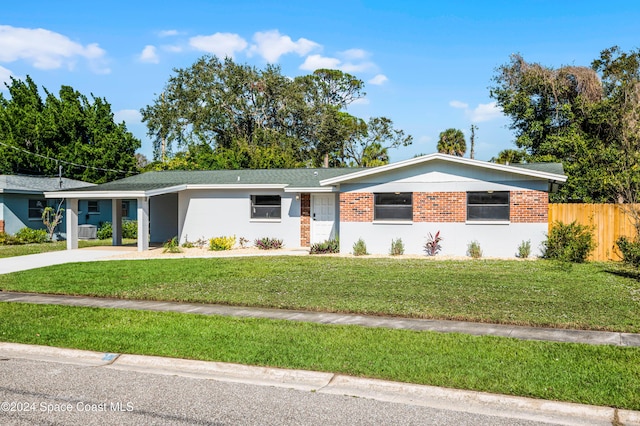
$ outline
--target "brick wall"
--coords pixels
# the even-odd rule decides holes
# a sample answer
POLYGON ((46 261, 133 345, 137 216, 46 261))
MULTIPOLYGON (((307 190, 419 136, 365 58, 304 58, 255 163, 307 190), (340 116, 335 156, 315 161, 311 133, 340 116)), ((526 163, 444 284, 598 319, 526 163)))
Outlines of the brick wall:
POLYGON ((340 193, 340 222, 372 222, 373 220, 374 193, 340 193))
MULTIPOLYGON (((413 192, 413 222, 430 222, 434 223, 457 222, 466 222, 466 192, 443 192, 423 193, 413 192)), ((512 191, 510 197, 510 220, 514 223, 546 223, 548 219, 548 198, 547 193, 540 191, 512 191)), ((340 193, 340 222, 372 222, 374 217, 374 193, 340 193)))
POLYGON ((514 223, 548 223, 548 193, 540 191, 512 191, 510 195, 510 220, 514 223))
POLYGON ((466 192, 436 192, 434 193, 413 193, 413 222, 433 222, 437 223, 450 222, 466 222, 466 192))
POLYGON ((310 247, 310 193, 302 193, 300 201, 300 247, 310 247))
POLYGON ((5 227, 4 220, 0 220, 0 232, 4 232, 5 231, 5 227))

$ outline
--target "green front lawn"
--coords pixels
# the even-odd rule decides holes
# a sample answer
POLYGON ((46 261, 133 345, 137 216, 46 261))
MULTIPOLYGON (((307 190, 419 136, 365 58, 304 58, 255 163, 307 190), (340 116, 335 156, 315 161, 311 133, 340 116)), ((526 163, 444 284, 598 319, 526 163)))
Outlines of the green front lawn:
MULTIPOLYGON (((18 256, 64 250, 66 249, 66 241, 56 241, 56 242, 37 244, 9 245, 0 245, 0 258, 5 258, 18 256)), ((80 240, 78 243, 79 248, 102 246, 110 246, 112 243, 111 239, 106 240, 80 240)), ((131 244, 136 242, 136 240, 123 240, 123 244, 131 244)))
POLYGON ((461 261, 436 261, 424 259, 314 257, 281 257, 136 260, 68 264, 0 276, 0 290, 101 296, 118 298, 202 302, 235 305, 445 319, 568 328, 640 332, 640 284, 636 274, 628 273, 619 265, 600 263, 564 265, 546 261, 499 261, 495 260, 461 261))
POLYGON ((0 340, 7 341, 109 352, 142 354, 341 373, 350 375, 530 397, 616 407, 640 410, 640 348, 630 348, 528 341, 494 337, 329 325, 283 321, 108 309, 84 308, 13 303, 0 303, 0 340))

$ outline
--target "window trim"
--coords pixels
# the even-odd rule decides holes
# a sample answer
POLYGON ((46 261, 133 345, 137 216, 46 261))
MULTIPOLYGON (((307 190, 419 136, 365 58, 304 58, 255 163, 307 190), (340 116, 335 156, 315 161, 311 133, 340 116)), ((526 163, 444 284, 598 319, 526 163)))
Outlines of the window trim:
POLYGON ((413 192, 381 192, 377 193, 374 193, 373 208, 373 221, 379 223, 392 223, 413 222, 413 192), (379 218, 377 208, 380 206, 385 206, 387 207, 392 206, 401 207, 405 209, 410 211, 410 217, 404 218, 389 218, 387 217, 379 218), (399 195, 408 195, 410 199, 410 204, 378 204, 378 197, 382 195, 390 195, 388 194, 399 195))
POLYGON ((280 222, 282 218, 282 199, 281 195, 277 194, 254 194, 250 196, 250 220, 257 222, 280 222), (255 216, 255 207, 274 207, 277 206, 279 215, 277 216, 255 216), (256 204, 257 197, 277 197, 279 202, 278 204, 256 204))
POLYGON ((511 204, 510 206, 511 195, 510 191, 495 191, 490 190, 486 191, 467 191, 466 208, 466 222, 472 224, 506 224, 510 223, 511 204), (481 218, 469 218, 470 208, 474 206, 493 207, 501 208, 502 207, 507 207, 507 217, 497 217, 489 218, 485 217, 481 218), (506 203, 477 203, 471 204, 469 201, 471 194, 507 194, 506 203))

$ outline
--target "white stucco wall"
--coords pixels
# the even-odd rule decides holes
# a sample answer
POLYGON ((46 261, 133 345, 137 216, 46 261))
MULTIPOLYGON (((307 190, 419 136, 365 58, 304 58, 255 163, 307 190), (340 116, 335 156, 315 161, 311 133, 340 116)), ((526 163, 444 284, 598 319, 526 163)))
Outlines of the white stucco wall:
POLYGON ((523 241, 531 240, 531 257, 540 255, 540 244, 546 239, 547 223, 528 224, 516 223, 505 225, 483 225, 459 223, 428 223, 384 224, 360 222, 341 223, 340 243, 341 253, 352 253, 353 244, 361 237, 365 242, 369 253, 374 254, 389 254, 392 239, 402 238, 405 249, 405 254, 412 254, 425 255, 424 247, 429 232, 433 235, 438 231, 443 239, 441 243, 442 249, 439 255, 466 256, 467 247, 470 242, 475 240, 479 243, 483 253, 483 257, 515 257, 518 247, 523 241))
POLYGON ((182 244, 186 240, 195 241, 201 238, 209 239, 214 237, 235 235, 238 240, 241 236, 249 240, 251 245, 255 239, 266 237, 282 239, 286 247, 292 248, 300 246, 300 200, 296 200, 296 193, 285 193, 281 190, 273 190, 261 189, 259 190, 187 190, 179 193, 178 210, 178 223, 179 237, 182 244), (267 220, 251 219, 251 195, 281 195, 281 220, 267 220))

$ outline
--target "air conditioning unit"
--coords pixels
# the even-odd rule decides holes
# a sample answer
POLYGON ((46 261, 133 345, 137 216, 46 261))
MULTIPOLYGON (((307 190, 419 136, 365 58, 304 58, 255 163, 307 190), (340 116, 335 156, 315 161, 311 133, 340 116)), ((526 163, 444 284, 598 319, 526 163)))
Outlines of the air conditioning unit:
POLYGON ((97 226, 88 224, 78 225, 78 239, 87 240, 92 239, 96 239, 97 233, 97 226))

